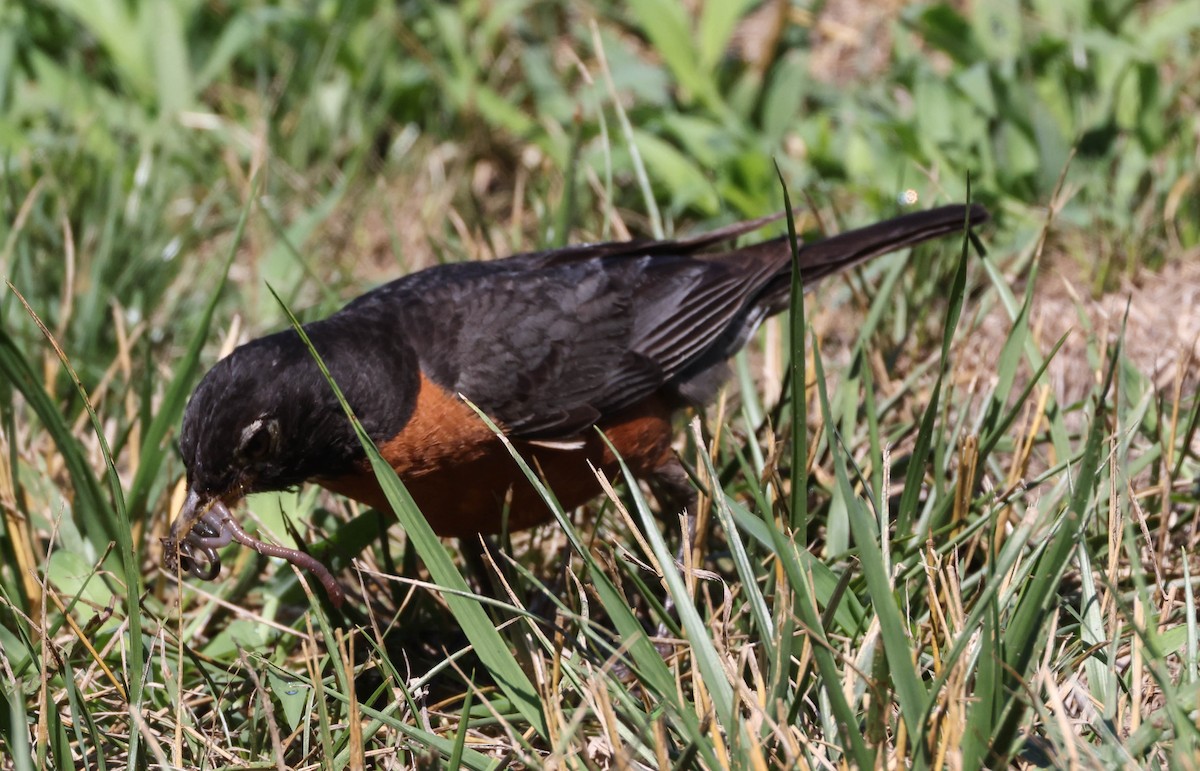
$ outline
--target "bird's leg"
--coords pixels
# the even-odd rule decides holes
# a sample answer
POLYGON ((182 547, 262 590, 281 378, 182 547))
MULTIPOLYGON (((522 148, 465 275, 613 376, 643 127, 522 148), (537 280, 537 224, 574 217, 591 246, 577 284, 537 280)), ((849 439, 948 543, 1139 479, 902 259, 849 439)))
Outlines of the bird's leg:
POLYGON ((696 548, 698 493, 681 461, 673 451, 668 460, 649 474, 647 479, 660 508, 660 518, 671 527, 678 524, 680 514, 684 515, 684 525, 675 559, 680 564, 686 566, 689 562, 687 550, 696 548))
POLYGON ((479 595, 506 602, 508 599, 497 583, 494 572, 489 563, 494 563, 499 570, 501 556, 499 547, 491 537, 486 535, 478 535, 459 538, 459 545, 468 577, 474 579, 474 589, 479 595))

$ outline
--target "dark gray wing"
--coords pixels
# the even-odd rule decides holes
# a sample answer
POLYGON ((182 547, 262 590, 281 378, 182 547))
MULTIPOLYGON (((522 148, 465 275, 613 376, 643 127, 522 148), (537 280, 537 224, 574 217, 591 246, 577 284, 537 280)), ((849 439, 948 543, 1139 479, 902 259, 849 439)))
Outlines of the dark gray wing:
POLYGON ((343 313, 383 311, 401 321, 402 329, 416 350, 426 376, 448 390, 466 396, 516 436, 528 438, 564 437, 583 431, 603 415, 646 398, 668 382, 717 339, 760 287, 778 270, 777 266, 755 270, 676 255, 615 257, 553 262, 545 267, 530 269, 503 261, 457 265, 424 272, 371 293, 345 309, 343 313))

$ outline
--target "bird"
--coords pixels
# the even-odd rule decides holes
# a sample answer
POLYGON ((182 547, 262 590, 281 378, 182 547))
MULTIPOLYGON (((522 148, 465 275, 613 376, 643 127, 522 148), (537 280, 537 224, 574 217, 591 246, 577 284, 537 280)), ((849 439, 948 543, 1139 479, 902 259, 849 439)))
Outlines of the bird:
MULTIPOLYGON (((488 416, 513 447, 539 471, 566 511, 582 505, 602 491, 595 470, 614 476, 621 456, 635 477, 664 492, 660 500, 685 502, 695 493, 672 444, 674 415, 713 400, 728 373, 728 363, 766 318, 789 307, 794 258, 805 286, 874 257, 975 227, 990 217, 981 205, 953 204, 902 215, 810 243, 801 242, 795 258, 787 235, 746 246, 720 248, 784 215, 759 218, 681 240, 644 239, 575 245, 492 260, 443 264, 413 273, 370 290, 328 317, 302 327, 356 415, 438 536, 468 537, 529 528, 548 521, 553 515, 498 437, 473 408, 488 416)), ((235 541, 308 569, 318 577, 336 606, 345 598, 326 566, 305 552, 262 542, 243 531, 232 512, 250 493, 287 490, 310 482, 384 511, 391 511, 351 423, 299 333, 290 328, 249 341, 216 363, 201 379, 185 408, 179 441, 187 482, 186 500, 163 544, 166 568, 210 580, 220 573, 219 547, 235 541)))

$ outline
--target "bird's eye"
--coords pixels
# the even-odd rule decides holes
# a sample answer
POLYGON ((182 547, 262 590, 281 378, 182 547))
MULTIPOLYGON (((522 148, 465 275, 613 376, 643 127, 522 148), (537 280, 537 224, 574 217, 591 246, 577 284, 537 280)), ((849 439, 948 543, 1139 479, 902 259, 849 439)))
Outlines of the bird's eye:
POLYGON ((278 434, 278 422, 274 420, 256 419, 243 430, 240 442, 238 446, 238 454, 244 461, 251 461, 260 460, 272 453, 276 446, 278 434))

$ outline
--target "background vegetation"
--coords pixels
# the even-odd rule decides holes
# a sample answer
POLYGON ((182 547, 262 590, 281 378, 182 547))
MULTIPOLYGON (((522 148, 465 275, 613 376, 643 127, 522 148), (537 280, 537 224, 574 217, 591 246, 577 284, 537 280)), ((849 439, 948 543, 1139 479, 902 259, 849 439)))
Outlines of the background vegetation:
POLYGON ((1200 753, 1196 716, 1200 634, 1196 621, 1195 367, 1187 347, 1165 381, 1145 363, 1170 347, 1165 328, 1137 322, 1153 309, 1186 326, 1190 303, 1129 309, 1094 327, 1085 298, 1187 263, 1200 241, 1197 164, 1200 3, 1043 0, 938 3, 651 0, 629 4, 587 2, 52 0, 0 6, 0 273, 11 283, 0 298, 0 768, 810 767, 1196 766, 1200 753), (315 489, 251 500, 246 522, 282 541, 314 540, 358 587, 349 618, 324 608, 290 569, 235 551, 218 582, 178 584, 161 570, 159 542, 182 498, 177 429, 187 395, 203 370, 237 342, 287 323, 268 286, 306 319, 326 314, 371 284, 442 261, 481 259, 574 241, 691 232, 782 208, 777 164, 809 236, 970 194, 994 212, 983 260, 948 242, 873 264, 806 297, 805 325, 773 322, 738 363, 737 387, 679 437, 702 486, 706 539, 694 571, 675 567, 636 485, 509 544, 493 569, 499 601, 478 602, 445 551, 406 509, 399 528, 315 489), (1078 354, 1048 380, 1054 320, 1077 323, 1078 354), (1077 288, 1050 304, 1036 279, 1048 266, 1077 288), (666 623, 665 658, 646 638, 666 623))

